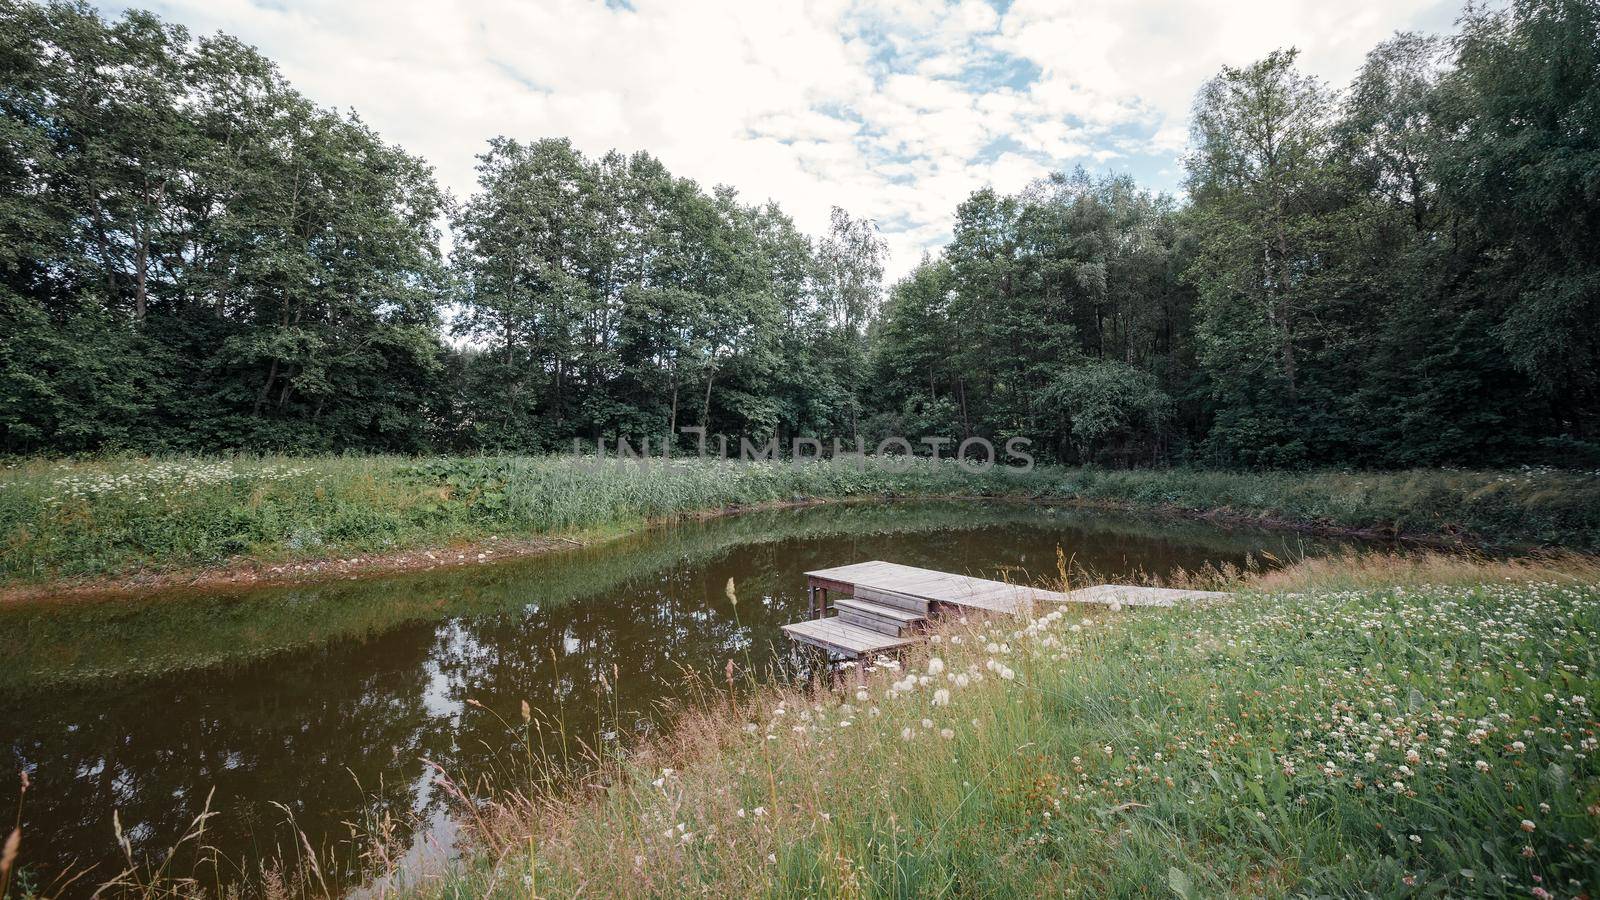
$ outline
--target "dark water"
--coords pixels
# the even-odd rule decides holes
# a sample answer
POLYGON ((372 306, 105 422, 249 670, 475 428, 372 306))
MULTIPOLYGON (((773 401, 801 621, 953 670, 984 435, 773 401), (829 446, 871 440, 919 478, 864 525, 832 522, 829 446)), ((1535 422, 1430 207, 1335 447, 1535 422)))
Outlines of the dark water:
MULTIPOLYGON (((414 848, 449 843, 450 824, 424 758, 463 779, 499 768, 522 746, 504 722, 520 724, 522 701, 564 725, 569 737, 604 742, 616 731, 647 731, 668 716, 661 703, 682 694, 688 669, 719 677, 728 659, 795 672, 807 664, 781 637, 777 626, 805 616, 804 570, 876 559, 1038 584, 1056 575, 1058 547, 1078 564, 1112 577, 1245 562, 1247 556, 1286 559, 1326 551, 1330 545, 1297 536, 1007 505, 914 504, 836 506, 764 512, 655 530, 620 541, 525 561, 417 575, 234 593, 0 609, 0 743, 7 767, 27 771, 32 783, 22 807, 22 865, 41 888, 66 871, 93 870, 68 893, 116 875, 126 861, 114 835, 113 810, 137 860, 160 859, 212 799, 205 835, 179 854, 179 873, 196 871, 192 848, 204 844, 220 853, 220 875, 203 866, 204 878, 228 880, 268 859, 299 860, 298 829, 318 851, 329 883, 358 884, 364 873, 350 841, 352 823, 369 824, 389 814, 396 843, 414 848), (738 588, 737 619, 724 591, 730 577, 738 588), (602 673, 617 689, 611 696, 599 692, 602 673)), ((8 775, 0 785, 0 822, 9 822, 17 806, 18 782, 8 775)))

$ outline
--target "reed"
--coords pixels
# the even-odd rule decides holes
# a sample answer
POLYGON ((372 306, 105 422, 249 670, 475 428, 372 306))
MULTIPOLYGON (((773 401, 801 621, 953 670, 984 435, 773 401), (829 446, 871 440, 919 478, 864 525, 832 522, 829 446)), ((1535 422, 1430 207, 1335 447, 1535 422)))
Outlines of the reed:
POLYGON ((1490 545, 1600 547, 1600 476, 1529 468, 1518 472, 1250 473, 1182 469, 1118 471, 1040 467, 1024 474, 1000 469, 975 474, 948 460, 911 463, 873 458, 857 465, 748 463, 691 460, 592 467, 567 457, 462 457, 422 460, 390 456, 242 457, 115 458, 81 461, 22 460, 0 467, 0 580, 16 583, 160 573, 469 545, 489 538, 620 533, 654 519, 799 500, 874 497, 997 497, 1168 511, 1307 528, 1429 538, 1490 545))

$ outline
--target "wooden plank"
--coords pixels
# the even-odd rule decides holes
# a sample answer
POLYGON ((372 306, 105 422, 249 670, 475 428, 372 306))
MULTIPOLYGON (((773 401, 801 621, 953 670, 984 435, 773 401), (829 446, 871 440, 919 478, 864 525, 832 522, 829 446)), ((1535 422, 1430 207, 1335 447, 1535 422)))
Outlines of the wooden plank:
POLYGON ((866 585, 856 585, 851 593, 858 599, 885 606, 900 608, 912 613, 925 615, 928 610, 929 602, 926 598, 866 585))
POLYGON ((834 603, 836 609, 848 609, 858 612, 892 620, 899 624, 912 624, 925 620, 926 615, 891 606, 868 602, 854 598, 840 598, 834 603))
POLYGON ((1084 603, 1135 606, 1172 606, 1179 602, 1222 599, 1232 596, 1226 593, 1105 584, 1066 593, 879 561, 869 561, 805 573, 813 595, 824 588, 856 599, 836 598, 834 606, 857 622, 838 617, 812 619, 781 626, 789 638, 835 653, 858 658, 919 642, 920 635, 897 637, 873 629, 876 622, 922 621, 934 606, 1007 613, 1021 612, 1052 603, 1084 603))
POLYGON ((852 585, 850 593, 883 602, 881 592, 904 595, 926 601, 990 611, 1017 612, 1031 604, 1066 601, 1066 595, 1054 591, 880 561, 869 561, 806 573, 815 582, 820 579, 852 585))
POLYGON ((845 582, 834 579, 812 575, 808 577, 808 582, 811 587, 845 593, 851 592, 853 585, 849 582, 845 582))
POLYGON ((803 621, 782 626, 782 630, 791 638, 816 645, 828 650, 858 656, 899 648, 917 642, 916 638, 895 637, 839 622, 834 618, 803 621))
POLYGON ((837 618, 845 623, 879 633, 899 637, 902 633, 902 628, 898 623, 845 609, 838 609, 837 618))
POLYGON ((920 623, 927 621, 927 615, 850 598, 839 598, 834 605, 840 620, 854 625, 894 636, 901 636, 920 623))

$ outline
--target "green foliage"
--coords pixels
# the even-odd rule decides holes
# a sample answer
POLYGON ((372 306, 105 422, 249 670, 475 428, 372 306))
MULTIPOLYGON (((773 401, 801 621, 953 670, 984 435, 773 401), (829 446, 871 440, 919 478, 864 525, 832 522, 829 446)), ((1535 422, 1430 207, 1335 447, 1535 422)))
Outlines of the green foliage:
POLYGON ((683 441, 681 427, 757 437, 778 434, 851 432, 859 414, 866 323, 872 317, 882 271, 882 247, 874 226, 834 210, 834 233, 815 248, 774 206, 746 206, 727 188, 707 194, 693 181, 674 177, 646 153, 589 160, 562 139, 524 143, 499 137, 479 160, 479 191, 457 212, 455 266, 465 310, 457 331, 476 340, 464 370, 459 443, 471 447, 538 450, 570 448, 572 438, 613 443, 618 438, 683 441))
MULTIPOLYGON (((955 237, 939 261, 926 261, 893 289, 875 340, 876 400, 885 408, 884 430, 999 439, 1025 435, 1056 459, 1090 461, 1104 436, 1133 422, 1076 427, 1063 402, 1085 400, 1074 386, 1117 379, 1137 393, 1188 394, 1194 369, 1188 336, 1192 293, 1178 281, 1179 236, 1171 199, 1142 192, 1128 178, 1093 179, 1081 171, 1069 176, 1053 176, 1018 197, 1002 197, 987 189, 976 193, 958 208, 955 237)), ((1167 449, 1164 433, 1146 422, 1124 432, 1116 457, 1126 461, 1156 459, 1167 449)))
POLYGON ((326 451, 539 453, 622 438, 689 448, 685 427, 747 438, 1028 437, 1041 457, 1062 463, 1185 463, 1255 467, 1501 465, 1572 461, 1566 450, 1600 440, 1600 136, 1600 14, 1591 0, 1517 0, 1505 9, 1468 9, 1449 40, 1404 33, 1378 46, 1344 92, 1300 72, 1293 49, 1217 73, 1196 95, 1185 201, 1148 193, 1128 178, 1056 173, 1011 197, 983 188, 957 206, 951 242, 880 299, 886 248, 874 225, 835 208, 827 235, 808 239, 780 209, 675 176, 646 152, 589 158, 563 139, 493 138, 480 158, 478 190, 449 209, 427 166, 347 115, 316 108, 255 51, 224 35, 198 37, 139 10, 109 22, 84 2, 0 0, 0 452, 15 453, 326 451), (440 259, 440 220, 451 224, 453 258, 440 259))
POLYGON ((288 87, 266 59, 226 36, 196 38, 141 11, 108 23, 85 4, 8 2, 0 5, 0 104, 7 141, 0 167, 0 304, 7 324, 0 340, 0 449, 65 452, 122 448, 419 448, 430 431, 425 402, 439 369, 438 305, 441 295, 437 230, 442 198, 425 163, 380 140, 356 118, 321 110, 288 87))
POLYGON ((1552 472, 1245 473, 1201 470, 1007 469, 975 472, 948 459, 795 464, 656 458, 646 463, 550 456, 453 457, 422 460, 400 457, 240 457, 216 458, 117 458, 85 463, 28 463, 0 470, 0 579, 16 581, 184 570, 242 560, 274 562, 431 547, 495 537, 626 530, 648 520, 719 509, 814 498, 988 496, 1178 510, 1308 526, 1430 537, 1456 537, 1495 544, 1600 548, 1600 486, 1594 476, 1552 472))
MULTIPOLYGON (((1094 460, 1108 439, 1117 437, 1124 446, 1142 434, 1158 436, 1172 415, 1172 401, 1150 374, 1119 362, 1099 362, 1068 368, 1046 390, 1045 402, 1054 404, 1064 418, 1071 422, 1071 435, 1080 459, 1094 460)), ((1154 443, 1147 437, 1144 443, 1154 443)))

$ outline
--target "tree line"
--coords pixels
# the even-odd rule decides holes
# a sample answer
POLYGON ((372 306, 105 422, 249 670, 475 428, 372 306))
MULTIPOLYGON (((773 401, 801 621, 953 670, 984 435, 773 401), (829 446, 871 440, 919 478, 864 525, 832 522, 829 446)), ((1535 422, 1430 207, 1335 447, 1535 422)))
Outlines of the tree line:
POLYGON ((198 37, 142 11, 108 22, 83 3, 0 0, 0 449, 13 453, 224 450, 549 451, 618 438, 659 440, 689 427, 761 441, 806 436, 875 442, 888 434, 1030 439, 1045 459, 1125 465, 1177 462, 1249 466, 1594 463, 1600 391, 1600 11, 1594 0, 1518 0, 1505 10, 1468 9, 1449 38, 1401 34, 1373 49, 1351 85, 1338 91, 1298 70, 1292 49, 1219 73, 1197 92, 1183 198, 1155 194, 1128 178, 1059 173, 1012 196, 980 189, 956 208, 952 242, 884 291, 885 247, 873 225, 836 208, 826 235, 809 238, 777 207, 675 176, 649 154, 586 156, 565 140, 493 138, 479 160, 477 190, 451 199, 422 160, 385 141, 353 114, 321 109, 294 90, 260 53, 224 35, 198 37))

